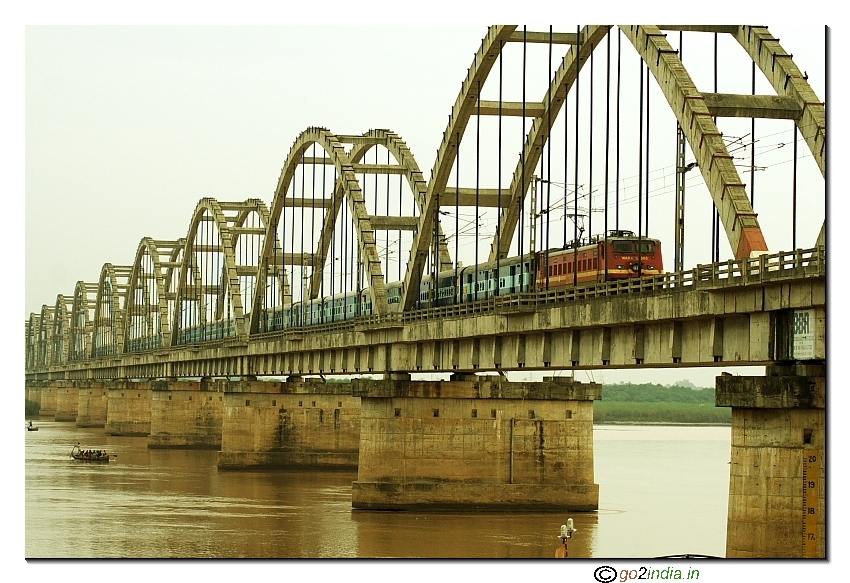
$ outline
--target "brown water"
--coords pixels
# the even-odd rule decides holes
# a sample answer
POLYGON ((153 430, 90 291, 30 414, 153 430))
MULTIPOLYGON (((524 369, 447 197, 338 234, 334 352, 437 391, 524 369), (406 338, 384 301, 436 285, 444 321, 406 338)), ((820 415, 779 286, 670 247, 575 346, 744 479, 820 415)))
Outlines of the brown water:
MULTIPOLYGON (((37 421, 40 431, 26 433, 25 491, 25 557, 140 557, 385 557, 550 558, 558 545, 557 535, 567 513, 438 513, 351 511, 350 486, 357 473, 296 471, 218 472, 216 451, 148 450, 147 438, 109 437, 100 429, 80 429, 69 423, 37 421), (118 456, 108 464, 86 464, 68 459, 72 445, 79 441, 85 448, 107 449, 118 456)), ((730 444, 730 427, 598 426, 594 430, 596 482, 600 485, 600 510, 595 513, 571 513, 578 531, 570 542, 571 557, 647 557, 687 553, 724 556, 730 444)))

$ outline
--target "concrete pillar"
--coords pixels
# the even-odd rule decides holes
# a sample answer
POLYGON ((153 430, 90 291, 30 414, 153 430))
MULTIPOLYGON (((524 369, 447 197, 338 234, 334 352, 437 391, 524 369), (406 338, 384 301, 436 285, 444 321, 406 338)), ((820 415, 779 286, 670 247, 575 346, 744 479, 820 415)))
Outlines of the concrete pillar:
POLYGON ((79 395, 76 422, 76 427, 97 427, 101 428, 105 427, 107 419, 108 403, 108 391, 105 387, 103 382, 93 381, 78 383, 78 391, 79 395))
POLYGON ((41 403, 41 390, 43 385, 43 381, 25 381, 25 389, 26 409, 30 414, 34 414, 33 411, 40 411, 41 403))
POLYGON ((765 377, 720 376, 716 381, 716 405, 732 407, 732 433, 726 555, 730 558, 825 558, 825 366, 769 366, 765 377))
POLYGON ((151 426, 151 391, 149 382, 115 381, 105 381, 104 386, 107 392, 107 414, 105 430, 108 434, 124 436, 146 436, 150 434, 151 426))
POLYGON ((223 397, 227 380, 217 380, 203 379, 199 381, 151 381, 151 402, 149 448, 211 449, 220 450, 222 437, 223 397))
POLYGON ((498 376, 444 382, 354 380, 354 394, 361 396, 361 425, 358 479, 352 486, 352 508, 377 509, 432 509, 445 508, 478 509, 591 511, 598 509, 599 486, 594 483, 593 448, 593 400, 601 398, 601 386, 560 379, 543 382, 508 382, 498 376))
POLYGON ((295 467, 355 470, 357 466, 360 437, 360 399, 351 395, 351 383, 327 383, 318 379, 297 380, 291 377, 285 382, 243 381, 229 381, 225 394, 222 439, 218 467, 222 469, 242 469, 295 467))
POLYGON ((40 388, 40 406, 39 417, 55 417, 57 409, 57 398, 56 381, 46 381, 40 388))
POLYGON ((54 381, 56 400, 56 407, 54 417, 56 421, 76 421, 78 412, 79 390, 76 381, 63 381, 54 381))

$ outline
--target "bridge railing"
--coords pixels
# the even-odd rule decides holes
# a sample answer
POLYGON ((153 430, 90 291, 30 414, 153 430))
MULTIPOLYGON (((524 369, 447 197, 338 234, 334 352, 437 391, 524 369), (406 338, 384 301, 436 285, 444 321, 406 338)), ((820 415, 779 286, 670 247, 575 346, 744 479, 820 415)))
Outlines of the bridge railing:
POLYGON ((802 250, 801 249, 739 260, 730 260, 726 262, 707 265, 698 265, 693 271, 697 272, 696 280, 701 288, 714 286, 755 284, 793 277, 825 276, 825 246, 802 250))

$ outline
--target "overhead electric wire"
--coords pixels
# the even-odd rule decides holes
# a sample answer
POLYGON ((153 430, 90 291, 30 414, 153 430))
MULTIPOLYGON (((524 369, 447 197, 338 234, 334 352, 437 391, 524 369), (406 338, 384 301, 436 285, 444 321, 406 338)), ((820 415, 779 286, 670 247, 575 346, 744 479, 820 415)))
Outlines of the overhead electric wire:
MULTIPOLYGON (((576 55, 575 60, 576 66, 575 89, 575 155, 574 184, 578 184, 579 154, 579 111, 580 91, 579 87, 580 75, 580 56, 581 30, 579 25, 577 25, 576 36, 576 55)), ((573 256, 572 264, 573 266, 573 284, 577 286, 577 269, 578 237, 578 221, 574 221, 573 256)), ((578 216, 578 199, 577 188, 574 192, 574 215, 578 216)))
MULTIPOLYGON (((594 85, 594 47, 592 43, 590 45, 590 84, 589 91, 590 95, 589 100, 589 132, 588 171, 588 182, 593 183, 593 124, 594 118, 593 111, 594 93, 593 89, 594 85)), ((589 215, 588 222, 588 233, 592 238, 592 215, 589 215)), ((588 190, 588 196, 590 197, 589 206, 592 206, 592 190, 588 190)))
MULTIPOLYGON (((497 277, 500 273, 501 247, 502 224, 501 221, 503 213, 501 201, 502 187, 502 109, 503 87, 503 54, 504 42, 500 40, 499 61, 498 130, 497 178, 497 216, 496 239, 496 265, 497 277)), ((500 285, 496 285, 496 295, 499 296, 500 285)))
MULTIPOLYGON (((548 173, 546 203, 546 207, 549 208, 551 204, 551 131, 552 127, 551 110, 552 97, 551 93, 552 81, 549 79, 552 73, 552 46, 553 26, 549 25, 547 81, 549 81, 547 91, 547 150, 546 169, 548 173)), ((544 268, 545 278, 545 289, 548 291, 550 283, 549 267, 550 227, 550 218, 547 212, 546 219, 546 235, 544 268)))
POLYGON ((603 248, 603 254, 604 276, 607 281, 608 277, 607 244, 608 230, 609 188, 609 169, 610 147, 610 105, 611 97, 610 93, 611 71, 611 37, 609 28, 609 34, 606 35, 606 92, 605 135, 605 165, 604 182, 605 186, 604 193, 604 208, 605 210, 603 218, 604 224, 603 231, 603 235, 605 242, 603 248))

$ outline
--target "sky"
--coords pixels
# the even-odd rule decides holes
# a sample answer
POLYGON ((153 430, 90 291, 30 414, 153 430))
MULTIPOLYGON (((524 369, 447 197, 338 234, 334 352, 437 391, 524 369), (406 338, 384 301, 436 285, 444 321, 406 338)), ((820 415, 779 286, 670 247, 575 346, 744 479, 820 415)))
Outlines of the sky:
MULTIPOLYGON (((391 128, 407 142, 427 178, 463 76, 486 30, 486 26, 440 27, 394 26, 322 27, 93 27, 33 26, 26 29, 25 78, 26 103, 25 156, 26 297, 24 319, 60 294, 72 294, 77 281, 97 282, 103 264, 131 265, 141 238, 175 239, 186 235, 192 212, 201 197, 238 201, 256 196, 271 204, 281 168, 293 141, 307 126, 324 126, 339 134, 356 134, 372 128, 391 128)), ((756 204, 771 251, 790 249, 790 136, 789 123, 760 121, 759 163, 770 166, 756 177, 758 199, 771 197, 771 203, 756 204)), ((653 126, 666 126, 652 143, 653 235, 663 240, 668 267, 672 261, 672 198, 675 123, 659 93, 653 103, 653 126)), ((817 94, 824 95, 824 47, 822 27, 771 28, 808 76, 817 94)), ((823 189, 810 155, 800 148, 800 189, 799 246, 811 246, 823 220, 823 189)), ((700 175, 688 175, 688 235, 706 242, 704 215, 711 209, 700 175)), ((635 186, 635 117, 624 101, 635 98, 634 79, 624 79, 623 181, 635 186)), ((719 91, 733 92, 740 77, 749 77, 749 61, 734 43, 723 44, 737 52, 721 56, 719 91)), ((542 95, 543 66, 545 45, 532 45, 529 55, 528 95, 542 95)), ((474 140, 470 126, 461 148, 463 184, 474 187, 474 140)), ((483 147, 481 188, 495 187, 493 135, 486 135, 483 147)), ((686 64, 710 53, 705 34, 685 36, 683 53, 686 64)), ((510 100, 518 87, 519 44, 506 60, 505 100, 510 100)), ((711 91, 711 63, 704 58, 689 69, 703 90, 711 91)), ((519 151, 519 144, 504 146, 503 177, 507 181, 519 151)), ((623 69, 634 78, 638 69, 634 49, 624 45, 623 69)), ((709 261, 707 243, 694 252, 686 249, 686 266, 709 261)), ((623 206, 623 225, 637 231, 634 202, 623 206)), ((720 120, 729 135, 743 135, 740 120, 720 120)), ((597 145, 596 196, 600 194, 601 157, 597 145)), ((482 91, 487 98, 496 89, 493 75, 482 91)), ((505 129, 515 143, 521 133, 505 129)), ((481 255, 490 243, 481 236, 481 255)), ((723 259, 732 254, 724 240, 723 259)), ((555 30, 572 30, 572 25, 560 25, 555 30)), ((455 230, 449 215, 446 230, 455 230)), ((554 160, 563 158, 556 146, 554 160)))
MULTIPOLYGON (((143 236, 165 239, 184 236, 194 207, 203 196, 227 201, 258 197, 270 205, 280 171, 293 140, 309 125, 324 126, 339 134, 360 133, 371 128, 391 128, 407 142, 427 178, 462 79, 487 29, 478 12, 460 10, 453 26, 439 26, 457 6, 443 2, 407 7, 386 3, 380 11, 370 3, 345 4, 324 1, 321 16, 306 7, 272 14, 249 1, 230 9, 214 4, 152 2, 118 10, 98 1, 72 6, 51 2, 34 2, 10 16, 3 28, 3 77, 11 80, 3 120, 4 184, 13 194, 9 211, 12 287, 4 291, 14 306, 23 305, 23 318, 56 300, 57 294, 72 294, 76 281, 96 282, 104 263, 129 264, 143 236), (274 24, 283 26, 229 27, 225 24, 274 24)), ((789 249, 789 146, 779 128, 759 123, 767 169, 757 175, 757 210, 771 250, 789 249)), ((823 25, 792 22, 768 27, 808 77, 820 99, 826 101, 823 25)), ((811 240, 824 219, 823 182, 801 146, 800 241, 811 240)), ((721 368, 594 372, 596 381, 650 380, 669 384, 686 377, 699 386, 710 386, 721 368)), ((709 215, 697 176, 688 186, 693 237, 699 240, 686 263, 708 262, 706 236, 709 215)), ((729 65, 720 72, 720 93, 747 90, 749 60, 730 49, 729 65)), ((712 91, 711 63, 697 62, 696 45, 704 58, 709 49, 686 36, 682 56, 701 90, 712 91)), ((659 195, 652 234, 664 240, 666 260, 671 261, 669 226, 662 225, 665 195, 659 195)), ((766 6, 750 6, 751 14, 742 13, 737 3, 711 3, 750 21, 764 21, 766 6)), ((665 181, 672 154, 660 153, 651 167, 665 181)), ((523 8, 536 16, 554 14, 545 3, 525 2, 523 8)), ((623 7, 617 14, 627 21, 649 19, 636 8, 623 7)), ((654 93, 653 122, 665 126, 663 108, 654 93)), ((732 124, 720 128, 730 136, 742 136, 748 129, 732 124)), ((524 14, 502 15, 494 9, 491 20, 523 20, 524 14)), ((840 55, 840 31, 833 31, 831 55, 840 55)), ((659 6, 661 20, 681 3, 659 6)), ((742 374, 762 374, 761 369, 723 369, 742 374)), ((830 124, 841 123, 841 110, 831 112, 830 124)), ((554 25, 556 31, 574 31, 575 24, 554 25)), ((632 50, 630 74, 637 73, 637 57, 632 50)), ((462 153, 474 147, 468 130, 462 153)), ((528 25, 529 30, 547 30, 548 24, 528 25)), ((602 20, 597 15, 581 18, 581 22, 602 20)), ((554 13, 577 17, 573 10, 554 13)), ((516 158, 517 146, 505 155, 516 158)))

